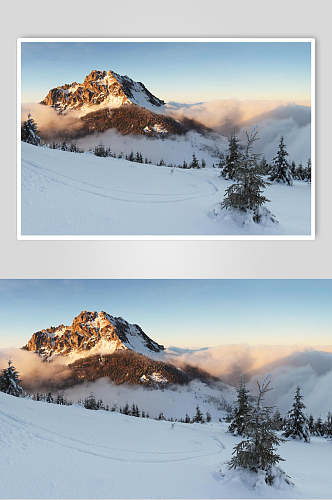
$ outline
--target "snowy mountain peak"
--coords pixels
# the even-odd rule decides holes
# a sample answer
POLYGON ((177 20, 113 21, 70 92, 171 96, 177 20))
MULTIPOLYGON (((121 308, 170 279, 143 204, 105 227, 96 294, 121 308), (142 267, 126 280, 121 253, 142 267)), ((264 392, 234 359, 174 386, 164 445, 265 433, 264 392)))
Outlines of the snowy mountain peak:
POLYGON ((66 84, 57 87, 50 90, 47 95, 41 102, 41 104, 51 106, 60 112, 66 111, 74 109, 89 112, 93 106, 100 108, 106 107, 111 108, 117 108, 127 104, 135 104, 153 111, 159 110, 165 103, 160 99, 156 97, 140 82, 136 82, 129 77, 120 75, 110 70, 92 70, 85 78, 83 83, 74 82, 70 84, 66 84))
POLYGON ((29 341, 23 348, 29 351, 37 353, 45 360, 51 360, 56 356, 65 356, 89 352, 89 354, 106 353, 110 354, 116 351, 129 349, 136 352, 147 355, 154 353, 163 351, 164 347, 158 344, 148 337, 138 325, 129 323, 121 317, 115 317, 103 311, 98 312, 82 311, 79 315, 74 318, 71 326, 66 326, 62 324, 56 327, 50 327, 34 333, 29 341))

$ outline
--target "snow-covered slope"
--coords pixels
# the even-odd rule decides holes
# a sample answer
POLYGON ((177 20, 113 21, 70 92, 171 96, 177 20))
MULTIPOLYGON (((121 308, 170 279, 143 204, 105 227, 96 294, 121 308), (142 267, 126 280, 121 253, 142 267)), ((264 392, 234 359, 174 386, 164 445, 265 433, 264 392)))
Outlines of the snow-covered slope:
POLYGON ((278 489, 262 484, 252 487, 252 478, 233 473, 222 476, 227 470, 226 464, 238 439, 225 432, 225 424, 214 422, 210 424, 183 424, 137 418, 103 411, 86 410, 82 408, 61 406, 17 398, 0 393, 0 440, 1 444, 0 465, 0 498, 330 498, 332 489, 332 478, 330 470, 332 448, 330 442, 322 438, 313 438, 311 445, 289 440, 280 447, 280 455, 286 459, 282 466, 296 484, 294 488, 278 489))
POLYGON ((135 163, 120 159, 96 157, 90 154, 80 154, 42 148, 22 143, 22 235, 247 235, 310 235, 310 184, 295 181, 294 186, 270 185, 264 194, 272 201, 267 205, 281 223, 268 225, 251 223, 244 225, 237 222, 227 213, 214 215, 213 209, 223 200, 225 190, 231 182, 218 177, 218 169, 209 168, 194 170, 175 169, 135 163))
POLYGON ((57 327, 50 327, 34 333, 23 349, 39 354, 40 357, 46 360, 50 360, 56 356, 78 356, 87 354, 106 353, 110 354, 116 351, 130 349, 136 352, 149 356, 149 355, 163 351, 164 347, 158 344, 148 337, 138 325, 129 323, 121 317, 115 317, 103 311, 98 312, 82 311, 79 315, 74 318, 71 326, 60 325, 57 327))

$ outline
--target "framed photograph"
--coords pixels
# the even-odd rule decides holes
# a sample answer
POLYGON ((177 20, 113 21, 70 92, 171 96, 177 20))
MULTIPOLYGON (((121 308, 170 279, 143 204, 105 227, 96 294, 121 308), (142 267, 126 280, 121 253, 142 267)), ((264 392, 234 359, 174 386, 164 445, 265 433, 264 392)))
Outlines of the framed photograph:
POLYGON ((18 40, 17 121, 18 140, 17 145, 17 239, 217 239, 292 239, 311 240, 315 238, 315 40, 311 38, 123 38, 113 39, 75 38, 71 39, 23 38, 18 40))
POLYGON ((255 280, 80 279, 8 280, 0 279, 0 443, 0 499, 260 499, 271 498, 286 499, 331 498, 332 414, 332 379, 331 306, 332 280, 259 279, 255 280))

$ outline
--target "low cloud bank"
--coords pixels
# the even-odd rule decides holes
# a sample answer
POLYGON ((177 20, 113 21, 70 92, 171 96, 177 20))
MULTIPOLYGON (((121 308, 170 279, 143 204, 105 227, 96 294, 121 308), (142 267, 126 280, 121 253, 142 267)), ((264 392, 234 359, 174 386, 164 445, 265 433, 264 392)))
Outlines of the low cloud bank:
POLYGON ((8 360, 11 360, 18 371, 23 382, 25 390, 34 391, 45 391, 64 380, 69 374, 67 367, 59 360, 57 360, 51 363, 43 362, 37 354, 17 348, 5 348, 0 350, 0 370, 8 366, 8 360))
POLYGON ((328 411, 332 411, 332 346, 323 346, 310 349, 299 346, 262 346, 229 345, 204 349, 181 351, 169 349, 169 355, 176 364, 187 363, 196 365, 234 386, 238 384, 241 376, 245 376, 251 389, 255 394, 256 388, 256 381, 267 375, 271 377, 274 390, 269 393, 268 401, 278 406, 281 412, 286 413, 291 406, 297 384, 301 387, 308 413, 310 412, 316 417, 320 416, 325 417, 328 411))
MULTIPOLYGON (((267 376, 271 377, 274 390, 270 392, 266 401, 277 406, 284 415, 292 404, 296 386, 300 386, 308 413, 325 418, 328 411, 332 411, 332 346, 324 346, 310 350, 299 346, 263 346, 230 345, 196 350, 169 348, 163 358, 164 361, 170 361, 180 367, 184 364, 191 364, 221 378, 221 383, 214 387, 209 388, 198 382, 193 382, 188 386, 181 387, 176 390, 153 390, 138 386, 114 385, 106 379, 100 379, 94 382, 82 384, 66 390, 65 394, 67 398, 76 401, 92 392, 107 403, 121 405, 134 402, 155 416, 162 410, 170 416, 181 417, 188 411, 193 412, 197 401, 218 406, 223 402, 233 402, 235 393, 234 388, 239 382, 241 375, 245 375, 250 389, 255 393, 257 380, 267 376)), ((69 375, 68 367, 58 359, 50 363, 42 362, 38 355, 16 348, 0 349, 0 369, 6 368, 8 359, 11 359, 24 381, 25 388, 33 392, 51 390, 69 375)))
MULTIPOLYGON (((139 151, 154 163, 162 159, 167 162, 178 163, 191 160, 192 154, 196 153, 200 160, 204 158, 210 166, 218 161, 218 154, 227 150, 228 141, 227 137, 235 130, 241 140, 245 141, 245 131, 255 128, 260 139, 256 144, 256 150, 264 155, 269 162, 275 156, 281 135, 285 138, 290 160, 305 162, 311 155, 311 112, 310 107, 296 104, 286 104, 280 101, 256 101, 220 100, 190 105, 171 103, 166 108, 166 113, 177 119, 186 117, 194 119, 211 128, 213 132, 204 136, 194 132, 181 136, 171 138, 155 139, 142 136, 124 136, 111 129, 104 132, 91 135, 74 141, 82 148, 86 150, 100 144, 108 146, 117 154, 122 152, 127 153, 139 151)), ((51 107, 33 103, 24 103, 22 107, 22 121, 31 112, 45 138, 60 137, 62 132, 70 130, 74 131, 81 127, 79 111, 72 111, 66 114, 59 114, 51 107)))

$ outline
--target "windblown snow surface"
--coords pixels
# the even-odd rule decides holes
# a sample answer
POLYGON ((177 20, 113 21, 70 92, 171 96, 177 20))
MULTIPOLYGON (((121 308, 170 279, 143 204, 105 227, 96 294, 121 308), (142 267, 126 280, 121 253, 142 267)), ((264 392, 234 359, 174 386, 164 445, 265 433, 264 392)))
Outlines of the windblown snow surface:
POLYGON ((287 460, 281 464, 283 468, 291 477, 296 486, 282 488, 270 487, 261 482, 255 483, 256 475, 228 471, 226 464, 238 439, 226 432, 226 424, 213 422, 206 424, 183 424, 137 418, 109 412, 88 410, 76 406, 66 407, 15 397, 0 393, 0 440, 1 444, 0 465, 0 498, 327 498, 331 496, 332 486, 331 465, 332 443, 324 438, 313 438, 311 444, 290 440, 281 445, 279 454, 287 460))
POLYGON ((243 225, 226 210, 214 212, 223 199, 225 190, 231 182, 220 178, 218 169, 211 168, 188 170, 141 164, 120 159, 96 157, 90 153, 79 154, 44 148, 22 143, 22 235, 306 235, 310 234, 310 184, 296 181, 292 187, 274 184, 269 186, 264 193, 271 202, 267 206, 279 220, 280 224, 257 224, 253 222, 243 225))

